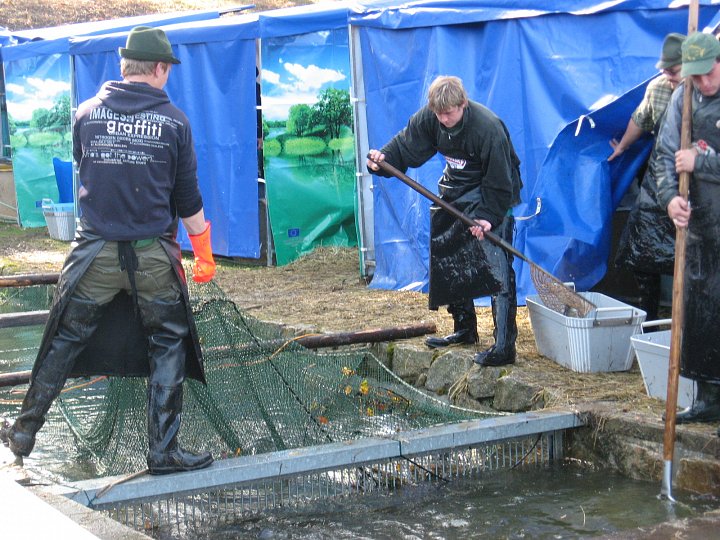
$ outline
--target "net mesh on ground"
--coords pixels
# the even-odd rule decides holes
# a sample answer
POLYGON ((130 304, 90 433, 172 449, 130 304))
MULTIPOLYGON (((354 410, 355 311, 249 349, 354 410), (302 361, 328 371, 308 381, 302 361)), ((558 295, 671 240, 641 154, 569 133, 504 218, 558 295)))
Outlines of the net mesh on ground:
MULTIPOLYGON (((397 377, 367 348, 346 348, 342 350, 310 350, 284 335, 280 326, 265 323, 242 312, 214 283, 203 285, 191 284, 191 299, 205 359, 207 387, 193 380, 186 380, 180 442, 185 448, 197 451, 208 450, 218 459, 290 449, 373 436, 393 435, 402 431, 484 416, 474 411, 454 407, 407 384, 397 377)), ((41 431, 42 443, 65 448, 69 454, 91 462, 98 476, 123 474, 144 469, 147 447, 146 378, 108 378, 70 379, 55 405, 66 422, 51 422, 41 431)), ((2 311, 29 311, 48 308, 50 297, 47 287, 29 287, 24 289, 0 290, 0 302, 8 307, 2 311)))

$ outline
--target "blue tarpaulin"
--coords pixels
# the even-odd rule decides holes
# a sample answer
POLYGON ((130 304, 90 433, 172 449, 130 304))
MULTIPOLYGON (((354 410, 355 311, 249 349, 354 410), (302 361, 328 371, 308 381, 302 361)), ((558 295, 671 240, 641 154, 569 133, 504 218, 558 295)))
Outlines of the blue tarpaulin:
MULTIPOLYGON (((610 217, 648 147, 640 144, 610 168, 606 160, 611 151, 608 140, 621 134, 649 79, 658 73, 654 66, 666 33, 687 31, 687 7, 668 0, 560 1, 543 0, 425 1, 398 3, 384 1, 355 3, 337 2, 208 20, 161 22, 182 64, 174 69, 167 88, 172 99, 187 113, 192 124, 199 157, 199 176, 208 215, 213 221, 213 247, 216 254, 255 258, 259 256, 255 130, 255 68, 256 40, 350 27, 358 36, 363 82, 366 96, 367 126, 356 126, 356 134, 366 129, 371 147, 380 147, 404 126, 411 114, 425 103, 428 85, 440 73, 461 76, 472 98, 490 107, 506 122, 522 162, 523 202, 514 210, 517 217, 534 214, 538 197, 541 201, 540 215, 518 223, 515 246, 532 260, 565 280, 577 281, 579 289, 591 288, 604 274, 609 249, 610 217)), ((426 290, 428 277, 429 203, 397 181, 376 178, 373 192, 375 271, 372 287, 426 290)), ((124 43, 128 29, 141 21, 133 20, 122 28, 113 20, 91 28, 57 27, 53 39, 0 48, 4 60, 69 52, 74 57, 76 98, 83 100, 95 93, 104 80, 120 78, 117 48, 124 43)), ((409 174, 434 191, 444 162, 438 157, 409 174)), ((711 26, 718 17, 719 2, 701 1, 700 27, 711 26)), ((520 300, 534 291, 526 266, 517 261, 520 300)))
MULTIPOLYGON (((369 148, 379 148, 404 126, 410 116, 426 102, 426 92, 433 78, 444 73, 461 77, 471 98, 489 107, 505 121, 522 162, 523 202, 515 210, 516 218, 533 214, 539 197, 542 209, 536 217, 518 221, 515 245, 525 256, 565 281, 575 281, 581 291, 599 282, 606 270, 612 213, 648 148, 641 143, 610 168, 607 158, 611 152, 609 139, 621 136, 648 80, 658 73, 655 67, 665 34, 687 31, 688 9, 666 0, 573 1, 530 0, 465 2, 435 1, 361 3, 354 6, 349 21, 359 34, 367 107, 369 148)), ((426 290, 428 275, 429 202, 392 179, 375 178, 374 201, 376 268, 372 286, 380 288, 426 290)), ((409 174, 434 191, 445 161, 438 157, 409 174)), ((519 300, 535 291, 526 265, 516 260, 519 300)), ((700 29, 718 14, 718 3, 703 1, 700 10, 700 29)))

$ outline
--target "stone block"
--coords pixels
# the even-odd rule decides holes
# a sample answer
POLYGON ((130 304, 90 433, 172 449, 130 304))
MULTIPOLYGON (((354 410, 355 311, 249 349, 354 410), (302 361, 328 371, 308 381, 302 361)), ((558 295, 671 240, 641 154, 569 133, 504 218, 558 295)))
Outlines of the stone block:
POLYGON ((519 412, 542 408, 544 405, 544 400, 542 397, 542 388, 529 384, 512 373, 497 380, 493 404, 493 408, 499 411, 515 412, 519 412))
POLYGON ((479 399, 484 399, 494 397, 496 384, 498 380, 507 370, 505 366, 493 367, 481 367, 476 365, 469 371, 467 382, 467 392, 472 398, 479 399))
POLYGON ((473 356, 468 353, 458 353, 453 351, 449 351, 441 354, 434 359, 427 372, 427 379, 424 387, 439 394, 446 394, 449 388, 457 381, 466 374, 473 365, 473 356))
POLYGON ((397 344, 394 348, 392 358, 392 371, 399 377, 411 384, 415 384, 419 376, 427 371, 432 363, 433 355, 433 350, 422 351, 418 349, 397 344))

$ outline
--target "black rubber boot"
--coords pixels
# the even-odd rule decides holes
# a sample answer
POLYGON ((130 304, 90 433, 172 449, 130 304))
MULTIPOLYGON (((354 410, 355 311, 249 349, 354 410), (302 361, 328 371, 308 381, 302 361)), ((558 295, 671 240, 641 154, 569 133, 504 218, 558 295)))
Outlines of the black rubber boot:
POLYGON ((177 436, 180 428, 183 393, 182 386, 168 387, 152 384, 148 387, 148 426, 149 452, 147 458, 147 463, 150 474, 158 475, 202 469, 208 466, 214 461, 209 452, 197 454, 183 450, 177 443, 177 436))
POLYGON ((8 445, 16 456, 28 457, 34 447, 36 434, 44 424, 46 415, 53 401, 59 394, 79 355, 96 329, 104 308, 90 300, 71 298, 61 317, 56 334, 48 352, 33 378, 23 401, 21 411, 11 428, 7 432, 8 445))
POLYGON ((147 457, 147 463, 150 474, 164 474, 201 469, 210 465, 214 461, 210 453, 195 454, 184 450, 178 445, 177 438, 180 427, 183 396, 182 384, 184 379, 186 355, 185 339, 189 332, 185 307, 182 300, 170 303, 160 301, 150 302, 138 301, 139 308, 144 327, 149 334, 150 376, 148 387, 148 408, 147 412, 149 451, 147 457))
POLYGON ((494 325, 493 335, 495 342, 490 348, 475 355, 474 362, 484 366, 499 366, 513 364, 516 358, 516 349, 515 345, 517 334, 516 314, 517 310, 516 299, 513 286, 513 296, 504 293, 493 296, 491 300, 494 325))
POLYGON ((720 385, 704 381, 696 380, 697 394, 691 406, 676 414, 676 424, 699 422, 713 422, 720 421, 720 385))
MULTIPOLYGON (((488 349, 475 354, 474 362, 483 366, 499 366, 513 364, 516 359, 516 349, 515 344, 517 336, 517 326, 516 319, 517 307, 515 274, 512 266, 514 257, 508 252, 504 252, 504 262, 500 268, 503 270, 503 287, 501 292, 491 298, 492 311, 494 326, 493 335, 495 343, 488 349)), ((514 219, 509 215, 503 222, 497 232, 502 239, 511 244, 513 236, 514 224, 514 219)))
POLYGON ((635 272, 634 276, 640 296, 638 308, 646 312, 646 321, 657 320, 658 316, 659 302, 661 294, 661 275, 641 272, 635 272))
POLYGON ((447 309, 449 313, 453 316, 454 324, 454 333, 441 338, 433 337, 426 338, 426 345, 431 348, 441 348, 456 344, 474 344, 478 342, 477 323, 477 318, 473 301, 474 300, 470 299, 462 303, 454 304, 450 304, 447 309))

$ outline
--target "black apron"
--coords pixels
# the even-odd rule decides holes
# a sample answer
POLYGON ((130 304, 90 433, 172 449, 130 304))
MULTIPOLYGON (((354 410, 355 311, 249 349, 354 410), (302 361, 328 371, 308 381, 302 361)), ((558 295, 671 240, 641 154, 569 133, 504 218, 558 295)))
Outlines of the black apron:
MULTIPOLYGON (((105 310, 98 327, 74 365, 70 377, 96 376, 100 375, 115 376, 144 377, 150 374, 148 350, 148 337, 135 310, 132 297, 121 291, 105 310)), ((72 249, 65 261, 55 293, 47 322, 32 372, 33 377, 45 359, 57 330, 60 319, 79 281, 105 243, 103 239, 90 231, 80 227, 76 234, 72 249)), ((158 239, 168 255, 181 288, 188 318, 189 332, 187 339, 186 376, 206 384, 201 350, 197 331, 190 305, 180 249, 171 232, 158 239)))

